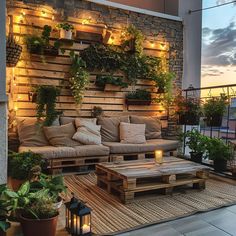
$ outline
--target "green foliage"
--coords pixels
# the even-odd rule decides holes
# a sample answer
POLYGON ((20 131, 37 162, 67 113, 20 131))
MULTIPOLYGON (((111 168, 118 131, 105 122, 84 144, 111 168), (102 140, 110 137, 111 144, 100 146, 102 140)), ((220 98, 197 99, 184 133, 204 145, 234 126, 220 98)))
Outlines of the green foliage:
POLYGON ((209 138, 208 140, 206 149, 207 149, 207 157, 211 160, 221 159, 228 160, 232 160, 233 158, 233 148, 225 143, 224 141, 218 138, 209 138))
POLYGON ((186 133, 182 135, 182 141, 183 139, 187 139, 186 141, 186 145, 190 148, 192 152, 199 154, 202 153, 202 154, 206 152, 206 149, 209 141, 209 137, 206 136, 201 134, 197 129, 192 129, 190 132, 190 130, 186 132, 186 133))
POLYGON ((85 61, 87 66, 87 69, 92 70, 98 70, 104 72, 112 72, 117 70, 120 69, 121 65, 121 61, 122 55, 121 53, 115 50, 115 47, 107 45, 99 44, 91 44, 90 47, 89 47, 82 51, 80 55, 83 61, 85 61))
POLYGON ((56 105, 57 97, 59 96, 60 92, 61 91, 57 88, 51 85, 43 85, 36 87, 37 99, 36 98, 37 109, 36 107, 37 113, 36 115, 39 121, 41 118, 45 118, 43 125, 48 126, 52 125, 55 120, 60 113, 56 109, 56 105))
POLYGON ((74 26, 73 25, 66 22, 62 23, 61 23, 57 25, 57 28, 62 29, 67 31, 72 30, 74 30, 74 26))
POLYGON ((92 113, 92 117, 96 118, 100 116, 101 114, 102 116, 103 111, 102 107, 96 106, 94 106, 91 112, 92 113))
POLYGON ((152 100, 151 96, 151 92, 144 90, 140 90, 142 89, 138 90, 128 93, 126 96, 127 99, 142 100, 148 101, 152 100))
POLYGON ((128 83, 127 83, 123 81, 123 77, 110 75, 102 76, 104 75, 98 75, 96 78, 96 85, 100 87, 105 87, 106 84, 110 84, 122 87, 122 88, 126 88, 128 87, 128 83))
POLYGON ((42 160, 42 155, 31 152, 23 152, 21 153, 13 153, 9 155, 8 161, 8 165, 9 175, 13 178, 20 180, 24 180, 28 179, 29 176, 28 176, 32 168, 37 165, 43 167, 43 166, 45 163, 43 159, 42 160))
POLYGON ((207 100, 205 104, 203 106, 204 114, 209 120, 213 117, 223 117, 224 113, 226 109, 227 101, 227 96, 224 95, 226 94, 221 94, 221 96, 219 97, 213 97, 207 100))
POLYGON ((56 40, 52 46, 50 43, 50 37, 52 29, 51 26, 45 25, 43 29, 42 33, 40 36, 36 35, 28 35, 25 37, 26 45, 30 52, 34 53, 38 53, 42 55, 44 54, 46 49, 58 50, 61 46, 61 42, 58 40, 56 40))
POLYGON ((79 104, 82 102, 83 94, 86 87, 89 83, 89 74, 86 70, 86 64, 81 57, 80 57, 73 52, 72 52, 70 56, 71 56, 72 62, 70 73, 70 81, 73 97, 74 95, 75 101, 78 105, 79 104))

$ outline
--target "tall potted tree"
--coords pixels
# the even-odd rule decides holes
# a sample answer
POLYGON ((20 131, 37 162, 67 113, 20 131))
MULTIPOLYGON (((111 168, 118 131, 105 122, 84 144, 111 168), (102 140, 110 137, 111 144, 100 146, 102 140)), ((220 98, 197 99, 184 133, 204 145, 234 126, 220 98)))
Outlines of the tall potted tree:
POLYGON ((226 109, 227 103, 227 96, 226 96, 223 94, 222 93, 220 97, 213 97, 207 100, 205 104, 203 106, 204 114, 206 118, 206 122, 207 126, 216 127, 222 126, 221 125, 224 113, 226 109))

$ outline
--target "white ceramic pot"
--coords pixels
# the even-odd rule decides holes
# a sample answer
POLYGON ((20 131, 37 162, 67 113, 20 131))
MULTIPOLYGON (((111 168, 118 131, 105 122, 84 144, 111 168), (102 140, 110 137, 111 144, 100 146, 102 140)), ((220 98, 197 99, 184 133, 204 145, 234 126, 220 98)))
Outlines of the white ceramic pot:
POLYGON ((63 29, 60 29, 60 38, 62 39, 66 39, 71 40, 72 38, 72 30, 67 31, 63 29))

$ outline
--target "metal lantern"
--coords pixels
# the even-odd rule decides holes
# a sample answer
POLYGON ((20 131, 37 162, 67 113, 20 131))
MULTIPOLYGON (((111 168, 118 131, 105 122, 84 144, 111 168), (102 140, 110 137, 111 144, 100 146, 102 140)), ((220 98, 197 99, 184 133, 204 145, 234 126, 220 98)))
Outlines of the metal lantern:
POLYGON ((74 197, 72 197, 71 201, 65 204, 66 206, 66 228, 69 233, 74 236, 88 236, 92 235, 91 228, 91 209, 85 205, 85 204, 74 197))

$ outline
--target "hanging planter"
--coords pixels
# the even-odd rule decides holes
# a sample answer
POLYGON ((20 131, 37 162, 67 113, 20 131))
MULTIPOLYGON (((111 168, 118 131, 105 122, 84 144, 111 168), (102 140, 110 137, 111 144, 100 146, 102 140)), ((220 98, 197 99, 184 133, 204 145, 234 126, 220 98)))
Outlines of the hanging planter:
POLYGON ((7 67, 15 67, 17 64, 20 58, 22 50, 22 47, 18 44, 17 43, 14 38, 13 31, 13 23, 12 16, 10 16, 10 23, 9 30, 9 34, 7 38, 6 45, 6 63, 7 67))

